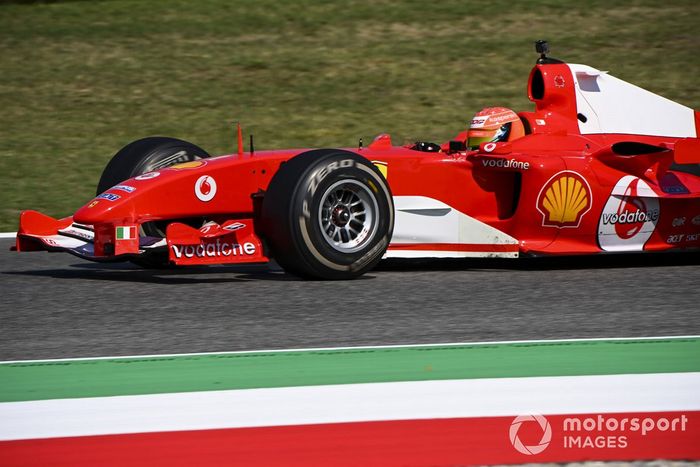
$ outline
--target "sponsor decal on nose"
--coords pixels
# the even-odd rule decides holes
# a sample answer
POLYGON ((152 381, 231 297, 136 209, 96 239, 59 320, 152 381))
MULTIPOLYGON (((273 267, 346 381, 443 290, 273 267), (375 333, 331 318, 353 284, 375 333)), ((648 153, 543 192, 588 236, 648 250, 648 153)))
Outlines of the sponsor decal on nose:
POLYGON ((127 193, 131 193, 135 191, 136 189, 135 187, 128 185, 117 185, 109 189, 112 190, 116 190, 123 191, 127 193))
POLYGON ((201 160, 198 160, 194 161, 186 162, 170 166, 169 169, 179 170, 188 169, 192 169, 200 167, 206 165, 206 161, 201 160))
POLYGON ((98 199, 105 199, 109 201, 115 201, 121 198, 121 196, 116 194, 110 193, 103 193, 96 197, 98 199))
POLYGON ((151 172, 145 173, 135 177, 135 180, 139 180, 139 181, 152 179, 157 177, 161 174, 159 172, 155 171, 156 172, 151 172))
POLYGON ((206 202, 211 201, 215 196, 217 192, 217 184, 214 178, 208 175, 203 175, 197 179, 194 189, 196 197, 201 201, 206 202))

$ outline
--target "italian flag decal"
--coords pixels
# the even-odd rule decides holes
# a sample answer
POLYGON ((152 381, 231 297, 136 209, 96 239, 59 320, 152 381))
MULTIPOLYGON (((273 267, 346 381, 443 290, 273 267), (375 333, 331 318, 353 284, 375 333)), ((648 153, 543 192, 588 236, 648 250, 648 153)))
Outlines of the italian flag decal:
POLYGON ((465 344, 228 353, 7 362, 0 363, 0 462, 3 466, 28 465, 437 465, 502 464, 669 459, 700 460, 700 339, 696 337, 668 338, 465 344))
POLYGON ((117 226, 116 229, 116 240, 131 240, 136 238, 136 226, 117 226))

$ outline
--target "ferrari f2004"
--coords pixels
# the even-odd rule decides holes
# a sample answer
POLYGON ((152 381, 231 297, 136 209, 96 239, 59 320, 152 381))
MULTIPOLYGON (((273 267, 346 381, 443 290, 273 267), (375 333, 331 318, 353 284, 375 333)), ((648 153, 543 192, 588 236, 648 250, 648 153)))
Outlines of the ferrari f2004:
POLYGON ((569 255, 690 249, 700 247, 700 113, 588 66, 565 63, 547 56, 546 43, 538 42, 540 57, 529 75, 527 89, 535 110, 517 113, 501 107, 485 109, 474 117, 467 129, 443 144, 420 142, 405 146, 394 146, 389 135, 383 134, 363 148, 244 151, 239 127, 237 153, 214 157, 191 143, 171 138, 153 137, 138 140, 121 149, 107 165, 97 187, 97 195, 69 217, 58 220, 34 211, 22 211, 15 249, 19 251, 43 250, 64 251, 94 261, 130 261, 148 267, 234 263, 262 263, 274 258, 287 272, 309 278, 342 279, 357 277, 374 267, 382 258, 515 257, 526 255, 569 255))

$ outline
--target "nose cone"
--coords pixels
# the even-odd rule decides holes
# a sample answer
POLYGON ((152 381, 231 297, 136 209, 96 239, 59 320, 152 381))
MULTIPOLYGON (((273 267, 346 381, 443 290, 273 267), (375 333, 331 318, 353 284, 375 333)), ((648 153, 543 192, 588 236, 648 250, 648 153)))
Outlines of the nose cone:
POLYGON ((125 220, 131 218, 131 202, 122 194, 118 193, 118 190, 111 189, 106 192, 99 195, 78 210, 74 215, 74 220, 79 223, 89 225, 102 223, 109 220, 125 220))

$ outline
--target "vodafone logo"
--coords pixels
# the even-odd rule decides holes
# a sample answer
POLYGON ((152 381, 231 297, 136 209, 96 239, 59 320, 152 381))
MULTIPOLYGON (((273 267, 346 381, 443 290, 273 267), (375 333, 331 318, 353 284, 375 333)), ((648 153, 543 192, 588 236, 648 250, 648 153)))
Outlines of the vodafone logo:
POLYGON ((552 436, 552 429, 550 424, 544 416, 540 415, 522 415, 516 417, 511 424, 509 432, 509 436, 511 443, 516 450, 521 453, 527 455, 534 455, 543 452, 550 444, 552 436), (518 435, 522 425, 527 422, 536 422, 542 430, 542 435, 540 440, 537 444, 531 445, 524 445, 518 435))
POLYGON ((226 241, 222 242, 218 239, 214 242, 196 245, 170 245, 175 258, 199 258, 212 257, 217 258, 233 256, 250 256, 255 255, 257 250, 255 244, 251 242, 247 242, 240 244, 226 241))
POLYGON ((606 251, 641 251, 653 233, 660 216, 660 210, 658 196, 647 183, 637 177, 631 176, 624 176, 614 187, 602 211, 598 227, 598 241, 601 248, 606 251))
POLYGON ((199 177, 195 184, 194 190, 197 197, 200 201, 207 202, 211 200, 215 197, 217 190, 217 186, 216 182, 213 177, 208 175, 204 175, 199 177))
POLYGON ((496 147, 497 146, 496 143, 492 142, 490 143, 488 143, 483 146, 484 151, 488 153, 492 152, 496 147))
POLYGON ((524 162, 513 159, 506 159, 494 157, 490 157, 486 158, 481 159, 483 167, 500 168, 510 168, 524 170, 529 170, 530 166, 530 162, 524 162))

